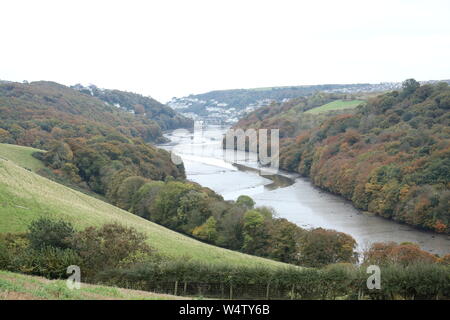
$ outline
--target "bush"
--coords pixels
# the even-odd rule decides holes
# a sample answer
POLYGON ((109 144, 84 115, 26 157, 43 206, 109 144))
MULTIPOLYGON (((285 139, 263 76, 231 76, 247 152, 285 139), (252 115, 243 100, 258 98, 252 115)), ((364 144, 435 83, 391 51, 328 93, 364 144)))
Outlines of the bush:
POLYGON ((69 248, 68 239, 74 235, 75 231, 74 227, 69 223, 65 221, 61 220, 55 220, 48 218, 40 218, 31 223, 28 229, 28 234, 27 236, 30 242, 30 246, 34 249, 39 249, 47 247, 52 247, 56 248, 65 249, 69 248))
POLYGON ((10 257, 9 252, 5 244, 5 243, 0 242, 0 270, 4 270, 8 269, 10 262, 10 257))
POLYGON ((442 265, 430 263, 417 263, 406 266, 402 266, 397 264, 388 264, 381 267, 381 290, 368 290, 364 285, 362 288, 366 295, 372 299, 448 299, 450 292, 450 268, 442 265))
POLYGON ((14 257, 18 255, 28 247, 29 243, 28 238, 27 240, 26 234, 22 233, 17 233, 15 234, 9 233, 5 234, 0 234, 0 269, 7 270, 11 269, 11 261, 14 257))
POLYGON ((70 240, 71 247, 79 254, 82 259, 82 269, 88 277, 93 275, 99 271, 109 268, 114 268, 119 266, 125 262, 132 263, 136 260, 142 260, 142 256, 148 256, 152 251, 151 247, 146 242, 146 236, 132 228, 125 227, 115 223, 113 224, 106 224, 99 228, 93 227, 89 227, 83 231, 76 233, 70 240))
POLYGON ((67 268, 71 265, 81 265, 81 258, 74 250, 68 249, 62 249, 54 247, 44 247, 39 249, 35 249, 29 248, 24 250, 19 254, 11 257, 8 269, 11 271, 31 274, 45 277, 50 279, 63 278, 67 278, 67 268))

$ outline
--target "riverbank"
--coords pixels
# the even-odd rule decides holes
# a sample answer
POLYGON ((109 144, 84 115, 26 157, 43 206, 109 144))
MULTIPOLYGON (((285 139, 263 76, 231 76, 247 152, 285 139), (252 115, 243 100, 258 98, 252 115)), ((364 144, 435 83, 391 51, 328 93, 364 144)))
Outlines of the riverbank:
POLYGON ((247 152, 237 151, 237 164, 232 164, 224 161, 224 152, 221 147, 222 136, 227 128, 211 126, 200 132, 186 134, 166 133, 166 137, 171 140, 170 144, 162 145, 165 149, 174 151, 181 156, 185 164, 187 178, 204 186, 212 189, 223 196, 227 200, 235 200, 240 195, 244 194, 252 197, 255 201, 257 206, 269 206, 275 209, 277 215, 308 229, 319 227, 333 229, 350 234, 358 243, 358 251, 362 251, 372 243, 389 241, 418 243, 423 249, 436 254, 445 254, 450 252, 450 238, 444 235, 418 230, 406 225, 390 220, 364 213, 354 207, 351 202, 340 197, 319 189, 311 184, 309 180, 290 173, 280 172, 279 176, 289 178, 284 183, 274 183, 273 179, 258 174, 258 165, 247 152))

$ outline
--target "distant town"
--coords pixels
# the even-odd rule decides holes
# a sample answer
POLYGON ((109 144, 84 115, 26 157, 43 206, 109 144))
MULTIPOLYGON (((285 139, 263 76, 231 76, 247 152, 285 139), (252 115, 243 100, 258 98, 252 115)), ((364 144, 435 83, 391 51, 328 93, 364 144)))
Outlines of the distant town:
MULTIPOLYGON (((318 91, 333 93, 344 93, 353 94, 366 92, 371 93, 382 92, 401 89, 401 82, 384 82, 376 84, 320 85, 302 86, 261 88, 253 89, 242 89, 214 91, 202 94, 191 95, 179 98, 174 97, 166 104, 185 116, 194 120, 202 120, 207 123, 216 124, 232 124, 238 121, 242 117, 260 107, 269 105, 273 102, 285 102, 293 98, 310 95, 318 91), (236 98, 240 94, 244 97, 240 100, 236 98)), ((421 81, 422 84, 438 82, 434 80, 421 81)), ((450 83, 450 80, 442 80, 445 81, 450 83)))

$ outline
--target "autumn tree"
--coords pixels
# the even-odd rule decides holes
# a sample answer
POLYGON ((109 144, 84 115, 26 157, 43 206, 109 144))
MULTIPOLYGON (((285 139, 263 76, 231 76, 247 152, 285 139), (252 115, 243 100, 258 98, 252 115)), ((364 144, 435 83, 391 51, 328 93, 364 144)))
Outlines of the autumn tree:
POLYGON ((404 265, 404 266, 417 263, 433 263, 437 261, 437 257, 421 249, 417 244, 411 243, 406 243, 398 244, 394 242, 389 242, 385 243, 373 243, 370 248, 364 252, 364 263, 382 265, 391 263, 404 265))
POLYGON ((211 215, 204 224, 195 228, 192 233, 194 236, 206 241, 210 242, 214 242, 217 238, 217 223, 215 219, 211 215))
POLYGON ((304 234, 300 242, 299 249, 299 261, 301 265, 313 267, 321 267, 329 264, 342 262, 355 263, 357 259, 357 253, 355 252, 356 242, 350 235, 332 230, 318 228, 304 234))

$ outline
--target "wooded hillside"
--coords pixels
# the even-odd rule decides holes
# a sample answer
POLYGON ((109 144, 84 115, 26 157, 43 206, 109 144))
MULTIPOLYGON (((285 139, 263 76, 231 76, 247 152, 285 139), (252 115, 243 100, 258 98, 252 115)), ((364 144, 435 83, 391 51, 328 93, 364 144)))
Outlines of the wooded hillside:
POLYGON ((256 121, 257 113, 239 123, 247 127, 281 128, 282 146, 280 152, 280 165, 282 169, 297 172, 312 179, 315 185, 351 200, 357 208, 415 226, 448 234, 450 229, 450 88, 447 83, 421 85, 412 78, 404 82, 402 91, 394 91, 368 99, 367 105, 358 107, 356 112, 333 116, 321 114, 322 119, 312 118, 320 124, 311 123, 308 119, 314 116, 294 112, 292 117, 279 117, 281 112, 267 108, 264 112, 274 112, 272 116, 256 121))

